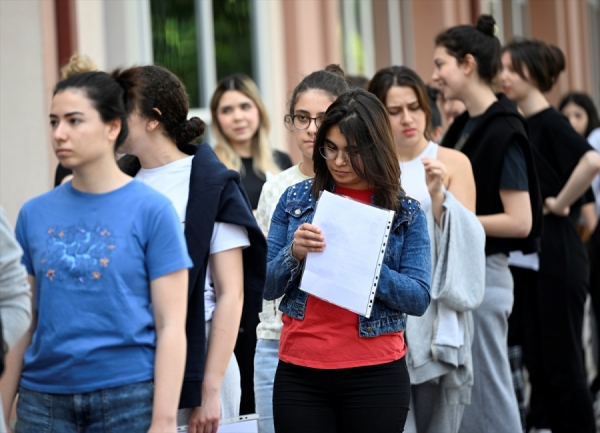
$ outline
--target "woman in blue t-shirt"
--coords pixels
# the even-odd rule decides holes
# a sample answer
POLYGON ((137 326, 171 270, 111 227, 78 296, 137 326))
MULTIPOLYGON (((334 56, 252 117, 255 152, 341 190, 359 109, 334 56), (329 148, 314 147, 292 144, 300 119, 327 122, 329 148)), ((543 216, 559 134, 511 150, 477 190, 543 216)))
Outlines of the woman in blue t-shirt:
POLYGON ((50 116, 53 148, 62 166, 73 170, 73 180, 25 203, 18 218, 16 235, 24 251, 23 262, 27 269, 33 294, 35 314, 31 330, 15 352, 4 391, 8 408, 14 400, 17 381, 20 377, 16 431, 22 433, 83 431, 92 432, 176 432, 175 419, 185 360, 185 319, 189 258, 177 216, 169 200, 149 187, 121 172, 113 155, 127 136, 127 106, 130 102, 130 76, 116 78, 103 72, 89 72, 68 77, 55 87, 50 116), (17 358, 24 353, 22 372, 17 358))

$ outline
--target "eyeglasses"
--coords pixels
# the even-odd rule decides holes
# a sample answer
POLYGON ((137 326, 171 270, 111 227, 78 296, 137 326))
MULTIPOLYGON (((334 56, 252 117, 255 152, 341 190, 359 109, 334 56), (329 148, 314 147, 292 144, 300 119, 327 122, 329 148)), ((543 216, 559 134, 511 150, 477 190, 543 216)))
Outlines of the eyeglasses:
POLYGON ((304 115, 291 115, 292 122, 295 127, 300 130, 304 130, 309 128, 311 121, 314 121, 316 128, 319 128, 323 120, 323 116, 316 117, 312 118, 304 115))
POLYGON ((340 154, 343 161, 347 162, 351 162, 350 158, 355 157, 361 156, 355 152, 342 152, 328 146, 323 146, 319 148, 319 150, 321 155, 327 160, 333 160, 333 161, 337 159, 340 154))

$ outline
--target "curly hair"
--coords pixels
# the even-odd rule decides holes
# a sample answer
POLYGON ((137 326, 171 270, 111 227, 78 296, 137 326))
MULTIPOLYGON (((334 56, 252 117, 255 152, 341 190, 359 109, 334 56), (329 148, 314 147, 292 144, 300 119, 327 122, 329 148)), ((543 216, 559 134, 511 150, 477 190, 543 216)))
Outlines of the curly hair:
POLYGON ((117 78, 124 73, 130 74, 132 78, 128 84, 136 89, 137 96, 134 103, 130 108, 130 112, 135 109, 143 117, 160 121, 165 134, 169 137, 178 145, 186 144, 191 142, 202 135, 205 129, 205 123, 199 117, 193 117, 188 120, 189 102, 185 87, 178 77, 164 67, 152 65, 129 68, 121 72, 116 72, 117 78))

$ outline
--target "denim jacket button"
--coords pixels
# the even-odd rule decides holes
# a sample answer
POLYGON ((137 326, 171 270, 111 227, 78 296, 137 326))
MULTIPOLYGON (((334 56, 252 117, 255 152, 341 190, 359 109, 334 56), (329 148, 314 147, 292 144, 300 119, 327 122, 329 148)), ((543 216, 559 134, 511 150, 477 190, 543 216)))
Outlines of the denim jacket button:
POLYGON ((296 209, 295 212, 296 215, 298 215, 302 212, 301 211, 300 209, 296 209))
POLYGON ((370 326, 366 328, 366 331, 370 333, 371 331, 372 333, 372 326, 371 328, 370 326))

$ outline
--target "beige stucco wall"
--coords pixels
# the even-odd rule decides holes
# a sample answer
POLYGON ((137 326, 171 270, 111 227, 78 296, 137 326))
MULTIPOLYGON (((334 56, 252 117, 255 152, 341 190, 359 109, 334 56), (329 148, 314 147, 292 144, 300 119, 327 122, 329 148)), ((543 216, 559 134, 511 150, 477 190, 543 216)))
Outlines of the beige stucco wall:
POLYGON ((5 209, 10 220, 14 224, 19 210, 25 201, 48 190, 51 186, 50 168, 55 162, 49 150, 50 144, 47 125, 48 101, 48 93, 54 83, 47 76, 45 65, 48 55, 55 55, 52 45, 52 32, 48 25, 52 23, 52 2, 41 0, 1 0, 0 5, 0 202, 5 209))

